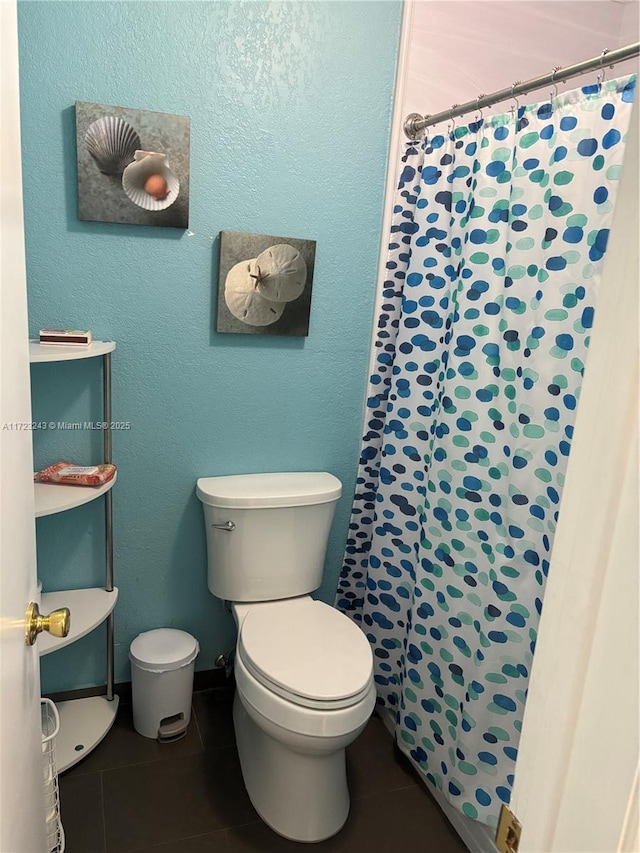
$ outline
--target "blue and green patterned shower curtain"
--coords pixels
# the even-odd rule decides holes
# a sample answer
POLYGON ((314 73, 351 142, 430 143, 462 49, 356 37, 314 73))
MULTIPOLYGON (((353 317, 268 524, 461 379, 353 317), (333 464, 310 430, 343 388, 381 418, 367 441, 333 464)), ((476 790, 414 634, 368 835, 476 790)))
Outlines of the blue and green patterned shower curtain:
POLYGON ((384 291, 367 402, 367 416, 349 536, 336 604, 363 627, 372 645, 379 703, 394 715, 398 743, 428 779, 466 815, 494 826, 502 803, 509 803, 533 653, 596 299, 622 161, 635 79, 625 78, 568 92, 557 99, 441 133, 433 129, 422 144, 408 143, 394 209, 384 291))

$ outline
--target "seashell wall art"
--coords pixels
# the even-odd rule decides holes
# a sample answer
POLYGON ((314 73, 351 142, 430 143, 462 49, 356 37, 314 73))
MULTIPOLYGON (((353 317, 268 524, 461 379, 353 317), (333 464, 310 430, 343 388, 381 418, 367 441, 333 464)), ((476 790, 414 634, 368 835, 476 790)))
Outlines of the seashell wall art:
POLYGON ((220 257, 216 331, 224 333, 261 334, 303 337, 309 334, 310 311, 316 244, 313 240, 224 231, 220 235, 220 257))
POLYGON ((78 179, 78 215, 80 220, 187 228, 189 219, 190 125, 188 117, 129 108, 77 101, 75 105, 78 179))
POLYGON ((104 174, 120 176, 128 164, 134 159, 136 150, 142 147, 139 135, 129 123, 120 118, 113 116, 105 116, 95 121, 89 126, 85 135, 85 146, 93 158, 100 172, 104 174))
POLYGON ((122 176, 122 186, 128 197, 138 206, 144 209, 154 211, 163 210, 175 203, 180 193, 180 183, 178 177, 170 167, 166 154, 137 150, 134 155, 134 161, 129 163, 123 171, 122 176))

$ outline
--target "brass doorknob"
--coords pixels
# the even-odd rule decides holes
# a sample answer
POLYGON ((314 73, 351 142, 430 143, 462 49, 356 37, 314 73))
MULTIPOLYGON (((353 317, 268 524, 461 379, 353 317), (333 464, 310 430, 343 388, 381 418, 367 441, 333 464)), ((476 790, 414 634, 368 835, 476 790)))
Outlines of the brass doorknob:
POLYGON ((33 645, 39 633, 46 631, 54 636, 62 638, 68 636, 70 629, 70 624, 71 614, 68 608, 61 608, 53 611, 47 616, 40 614, 38 604, 32 601, 28 607, 25 616, 25 643, 28 645, 33 645))

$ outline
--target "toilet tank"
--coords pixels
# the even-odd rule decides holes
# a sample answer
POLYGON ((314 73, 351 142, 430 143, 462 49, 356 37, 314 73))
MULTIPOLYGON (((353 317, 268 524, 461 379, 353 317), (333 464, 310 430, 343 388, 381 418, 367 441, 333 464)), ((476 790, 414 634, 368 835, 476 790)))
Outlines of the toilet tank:
POLYGON ((208 587, 216 597, 233 601, 266 601, 294 597, 308 593, 320 587, 329 533, 336 505, 342 490, 341 482, 331 474, 324 472, 299 473, 295 472, 236 475, 198 479, 196 492, 203 505, 206 529, 208 560, 208 587))

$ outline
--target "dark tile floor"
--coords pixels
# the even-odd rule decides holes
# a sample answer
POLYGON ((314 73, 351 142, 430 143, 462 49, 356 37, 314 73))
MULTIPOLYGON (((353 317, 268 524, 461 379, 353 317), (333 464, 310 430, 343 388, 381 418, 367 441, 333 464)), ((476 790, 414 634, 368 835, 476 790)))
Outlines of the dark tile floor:
POLYGON ((287 841, 270 830, 259 818, 245 792, 235 746, 229 690, 207 690, 194 694, 192 719, 187 736, 178 742, 163 745, 135 733, 130 706, 122 705, 113 729, 90 756, 60 777, 61 811, 67 840, 66 853, 243 853, 283 853, 290 850, 339 851, 350 853, 397 853, 404 850, 419 853, 465 853, 466 849, 394 743, 379 718, 372 718, 362 735, 347 751, 351 807, 347 824, 337 836, 313 846, 287 841))

